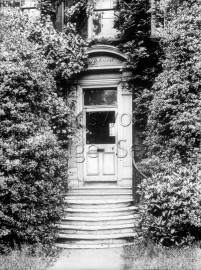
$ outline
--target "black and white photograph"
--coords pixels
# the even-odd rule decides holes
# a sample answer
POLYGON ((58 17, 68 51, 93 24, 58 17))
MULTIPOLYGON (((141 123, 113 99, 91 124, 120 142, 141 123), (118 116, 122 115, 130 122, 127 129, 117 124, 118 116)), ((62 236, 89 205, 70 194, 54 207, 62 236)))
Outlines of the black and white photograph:
POLYGON ((201 270, 201 0, 0 0, 0 270, 201 270))

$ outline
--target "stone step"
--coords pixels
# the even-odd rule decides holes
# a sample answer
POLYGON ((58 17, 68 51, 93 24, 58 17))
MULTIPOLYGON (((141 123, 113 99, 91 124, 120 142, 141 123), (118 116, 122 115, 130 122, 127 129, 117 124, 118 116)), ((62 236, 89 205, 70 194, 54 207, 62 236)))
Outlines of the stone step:
POLYGON ((135 222, 138 217, 138 212, 137 207, 133 206, 132 189, 129 187, 123 188, 115 186, 104 186, 98 187, 86 186, 84 187, 74 188, 70 190, 66 197, 66 202, 65 217, 58 223, 58 236, 57 244, 65 248, 74 246, 74 248, 90 246, 106 247, 118 245, 121 246, 129 243, 136 238, 136 233, 134 227, 135 222))
POLYGON ((137 234, 133 232, 131 233, 127 233, 113 234, 107 235, 109 234, 99 234, 89 235, 85 234, 81 235, 72 235, 63 233, 59 233, 59 238, 61 239, 65 239, 82 240, 107 240, 118 239, 122 239, 133 238, 137 236, 137 234))
POLYGON ((114 188, 112 187, 117 186, 117 181, 111 181, 109 182, 105 181, 99 182, 101 181, 89 181, 87 182, 86 180, 84 187, 95 187, 99 188, 104 187, 109 187, 114 188))
POLYGON ((96 222, 99 221, 117 220, 115 221, 119 220, 123 220, 130 219, 135 217, 135 215, 126 215, 128 216, 118 217, 68 217, 61 219, 67 221, 73 220, 82 221, 96 222))
POLYGON ((134 206, 128 206, 130 207, 114 208, 115 209, 107 208, 66 208, 66 212, 68 210, 70 212, 77 212, 88 213, 95 212, 93 213, 108 212, 115 212, 124 211, 131 210, 129 211, 134 210, 137 214, 138 210, 138 207, 134 206))
POLYGON ((87 230, 87 228, 82 230, 70 229, 61 229, 60 228, 59 233, 63 234, 74 235, 99 235, 97 234, 109 235, 113 234, 113 235, 117 234, 121 234, 134 233, 135 231, 135 229, 133 228, 129 228, 115 229, 93 230, 87 230))
POLYGON ((65 216, 68 217, 98 217, 103 216, 101 217, 108 216, 123 216, 131 214, 137 213, 137 211, 136 207, 132 206, 128 207, 121 208, 107 209, 92 209, 90 208, 84 209, 68 208, 65 210, 66 214, 65 216))
POLYGON ((81 244, 83 245, 79 244, 56 244, 57 247, 65 249, 101 249, 108 248, 106 249, 111 248, 119 248, 125 246, 129 246, 137 244, 133 241, 131 243, 127 243, 111 244, 92 244, 94 243, 88 244, 81 244))
POLYGON ((63 238, 61 237, 65 235, 59 235, 59 237, 57 241, 56 240, 56 244, 60 244, 80 245, 88 245, 92 246, 97 245, 106 245, 117 244, 121 244, 121 245, 129 243, 135 239, 135 237, 123 238, 105 239, 85 239, 75 239, 63 238))
POLYGON ((61 244, 88 245, 102 245, 121 244, 121 245, 124 244, 129 243, 137 239, 137 234, 133 232, 131 233, 111 234, 106 234, 86 235, 71 235, 63 233, 59 233, 58 236, 57 244, 61 244))
POLYGON ((82 230, 93 231, 91 232, 95 231, 104 230, 115 229, 130 228, 134 228, 134 224, 132 223, 124 224, 106 225, 104 224, 100 226, 101 225, 92 225, 87 227, 85 226, 73 225, 69 225, 68 223, 66 224, 58 224, 58 228, 61 229, 69 229, 82 230))
POLYGON ((68 194, 82 194, 95 193, 93 194, 107 193, 111 194, 116 193, 125 193, 132 194, 132 188, 128 187, 120 187, 114 186, 112 187, 80 187, 69 189, 68 194))
POLYGON ((85 226, 98 225, 100 226, 106 224, 104 225, 122 224, 134 223, 138 216, 139 215, 126 215, 128 216, 106 217, 66 217, 62 219, 59 223, 60 224, 64 224, 68 223, 70 225, 76 225, 85 226))
POLYGON ((81 199, 83 200, 75 199, 71 199, 68 198, 67 197, 66 202, 69 208, 90 209, 95 209, 99 208, 103 209, 104 208, 108 209, 108 208, 112 209, 121 208, 132 206, 133 202, 133 199, 105 199, 93 200, 89 200, 81 199))
POLYGON ((124 199, 122 198, 129 199, 133 199, 132 194, 124 193, 92 193, 81 194, 79 193, 69 193, 66 197, 66 199, 73 200, 71 199, 79 200, 83 199, 85 200, 108 199, 124 199))

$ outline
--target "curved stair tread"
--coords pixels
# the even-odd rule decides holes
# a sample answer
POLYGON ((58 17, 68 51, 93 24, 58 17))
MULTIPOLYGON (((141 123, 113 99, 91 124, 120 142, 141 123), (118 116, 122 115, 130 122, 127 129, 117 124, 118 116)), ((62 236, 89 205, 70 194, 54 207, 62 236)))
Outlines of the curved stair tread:
POLYGON ((56 246, 60 248, 71 249, 94 249, 111 248, 116 248, 126 246, 136 245, 135 244, 134 242, 131 243, 114 244, 95 244, 97 243, 85 244, 56 244, 56 246))
POLYGON ((91 208, 86 208, 88 209, 82 208, 66 208, 65 211, 68 212, 75 212, 73 213, 77 212, 80 213, 78 212, 87 213, 95 213, 108 212, 112 212, 129 211, 138 210, 138 208, 134 206, 127 206, 129 207, 117 208, 110 209, 102 208, 97 209, 91 208))
POLYGON ((59 233, 58 237, 59 236, 61 238, 69 239, 86 240, 94 240, 98 239, 102 240, 107 239, 112 239, 123 238, 136 237, 137 235, 137 233, 129 233, 113 234, 109 234, 111 235, 105 234, 106 235, 102 234, 98 235, 99 234, 82 235, 81 234, 79 235, 74 234, 72 235, 63 233, 59 233))
POLYGON ((93 190, 97 190, 102 189, 109 190, 107 189, 112 190, 110 189, 115 190, 120 190, 125 189, 132 190, 132 187, 127 187, 111 186, 107 186, 103 187, 105 186, 98 187, 100 186, 90 187, 86 186, 84 187, 73 187, 69 189, 69 191, 72 190, 89 190, 87 189, 93 190))
POLYGON ((98 193, 93 192, 95 193, 71 193, 70 191, 66 197, 71 196, 108 196, 119 195, 117 196, 123 195, 132 196, 132 193, 123 193, 125 192, 117 193, 102 193, 104 192, 98 193))
POLYGON ((97 248, 120 247, 134 242, 137 237, 137 233, 135 230, 135 222, 138 216, 139 216, 137 207, 133 205, 132 188, 130 187, 105 186, 95 187, 85 186, 83 187, 72 188, 66 196, 65 201, 66 205, 65 210, 66 215, 61 221, 57 223, 58 233, 57 246, 64 248, 97 248))
POLYGON ((109 225, 106 224, 101 226, 99 225, 84 226, 75 225, 63 224, 58 224, 58 228, 61 229, 65 229, 82 230, 91 231, 102 230, 115 229, 134 228, 134 224, 132 223, 128 223, 126 224, 109 225))
POLYGON ((71 221, 69 220, 78 221, 97 221, 118 220, 122 220, 131 219, 135 218, 135 215, 125 215, 127 216, 122 216, 106 217, 65 217, 61 220, 67 220, 71 221))
POLYGON ((74 199, 70 198, 72 199, 66 199, 65 201, 66 203, 79 204, 111 204, 122 203, 133 202, 133 199, 98 199, 94 200, 78 199, 74 199))

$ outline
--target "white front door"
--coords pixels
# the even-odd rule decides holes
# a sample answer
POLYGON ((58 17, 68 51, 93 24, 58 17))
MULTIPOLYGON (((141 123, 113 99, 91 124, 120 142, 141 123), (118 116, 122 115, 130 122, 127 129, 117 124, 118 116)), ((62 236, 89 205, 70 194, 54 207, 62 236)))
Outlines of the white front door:
POLYGON ((85 149, 84 153, 85 157, 84 168, 84 180, 93 181, 117 181, 117 128, 116 124, 117 104, 117 88, 109 88, 101 89, 97 89, 89 89, 84 91, 84 105, 86 105, 84 109, 84 137, 85 149))

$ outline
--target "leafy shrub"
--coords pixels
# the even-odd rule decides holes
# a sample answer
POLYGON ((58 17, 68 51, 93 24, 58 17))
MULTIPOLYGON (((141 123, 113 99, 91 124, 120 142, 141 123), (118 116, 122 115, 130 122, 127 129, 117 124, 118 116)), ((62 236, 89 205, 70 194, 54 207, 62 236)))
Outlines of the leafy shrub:
POLYGON ((127 60, 125 64, 125 68, 132 72, 132 75, 129 79, 129 87, 133 92, 133 106, 135 118, 135 130, 144 131, 146 126, 150 103, 153 98, 153 93, 150 91, 155 79, 161 70, 161 55, 163 53, 158 40, 151 37, 151 26, 150 0, 130 0, 128 1, 118 1, 115 13, 115 21, 114 26, 118 31, 120 40, 118 42, 118 46, 125 54, 127 56, 127 60))
POLYGON ((163 158, 153 155, 151 157, 143 159, 139 162, 138 163, 138 169, 144 174, 148 177, 150 177, 155 174, 162 173, 162 172, 166 174, 169 173, 171 173, 173 169, 177 168, 180 166, 182 166, 182 162, 181 161, 178 157, 174 157, 171 161, 167 158, 165 157, 163 158))
POLYGON ((187 168, 181 166, 178 170, 174 169, 171 174, 162 172, 154 175, 150 178, 144 179, 139 187, 139 192, 141 196, 141 203, 139 207, 140 216, 139 227, 141 236, 155 241, 166 246, 176 245, 181 246, 201 239, 201 184, 198 175, 198 171, 197 167, 191 167, 187 168))
POLYGON ((61 79, 65 81, 85 68, 85 60, 84 49, 79 38, 56 33, 50 21, 43 23, 39 20, 30 19, 19 11, 10 9, 1 11, 0 30, 2 52, 0 66, 0 177, 0 251, 24 243, 32 244, 40 242, 50 247, 56 238, 55 222, 61 218, 63 214, 64 199, 68 188, 68 153, 67 148, 76 131, 76 124, 72 128, 73 114, 72 105, 66 102, 59 87, 61 79), (52 64, 55 60, 57 64, 55 68, 52 64), (58 51, 59 44, 62 45, 58 51))
POLYGON ((180 8, 178 8, 177 13, 171 12, 169 22, 167 19, 166 27, 161 36, 163 50, 164 48, 163 70, 158 76, 153 86, 154 96, 149 109, 150 110, 147 127, 146 138, 146 143, 148 151, 148 158, 153 155, 162 156, 171 159, 178 154, 183 163, 188 163, 194 154, 199 147, 201 135, 201 121, 200 123, 201 98, 200 94, 201 82, 200 78, 201 74, 200 64, 201 62, 201 47, 197 44, 201 44, 201 32, 200 28, 201 20, 199 1, 184 1, 180 8))

